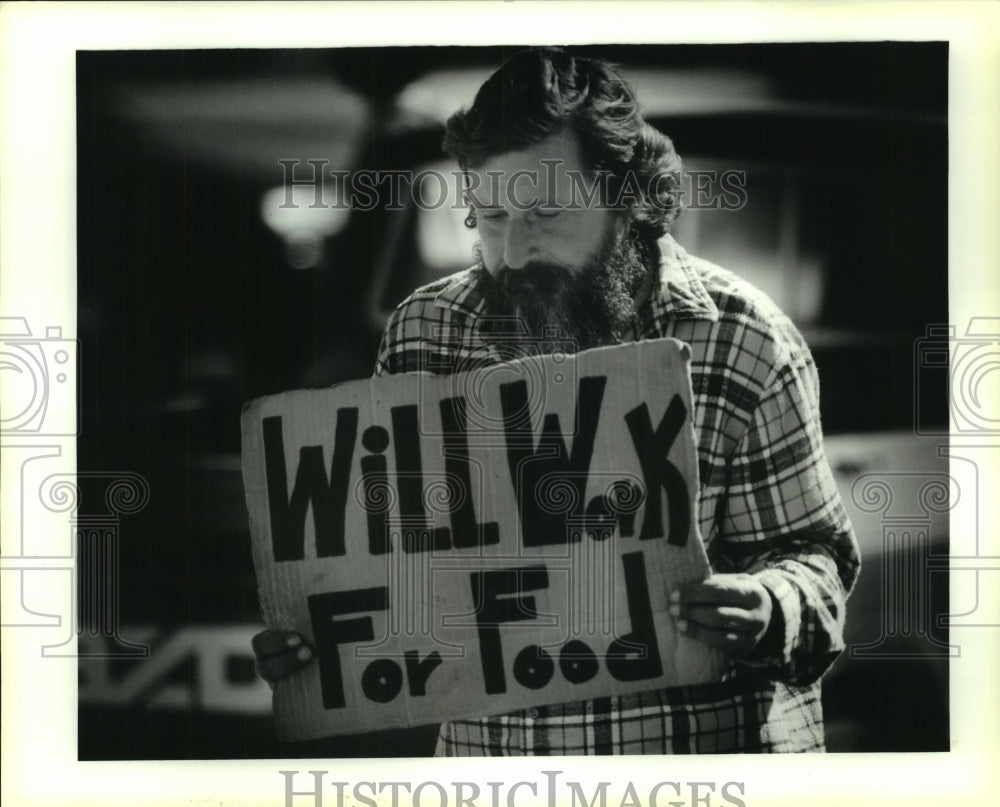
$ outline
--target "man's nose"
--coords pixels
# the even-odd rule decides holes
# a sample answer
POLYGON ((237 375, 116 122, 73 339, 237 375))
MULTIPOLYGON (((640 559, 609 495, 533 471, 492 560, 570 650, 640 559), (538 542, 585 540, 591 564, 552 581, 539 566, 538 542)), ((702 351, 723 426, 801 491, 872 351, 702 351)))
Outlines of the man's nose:
POLYGON ((530 224, 525 218, 513 217, 508 223, 504 247, 504 262, 511 269, 522 269, 535 255, 536 249, 535 238, 530 224))

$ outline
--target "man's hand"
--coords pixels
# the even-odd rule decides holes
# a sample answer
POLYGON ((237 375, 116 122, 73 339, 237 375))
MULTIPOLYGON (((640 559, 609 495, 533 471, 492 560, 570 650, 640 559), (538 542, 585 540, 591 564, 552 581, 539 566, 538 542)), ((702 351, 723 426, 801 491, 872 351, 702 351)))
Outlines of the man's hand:
POLYGON ((745 656, 755 648, 767 631, 772 618, 772 598, 767 589, 750 574, 715 574, 705 581, 684 585, 672 592, 670 610, 679 631, 735 657, 745 656))
POLYGON ((255 635, 251 640, 256 659, 256 671, 273 689, 275 682, 300 668, 313 658, 312 650, 304 644, 301 636, 296 633, 266 630, 255 635))

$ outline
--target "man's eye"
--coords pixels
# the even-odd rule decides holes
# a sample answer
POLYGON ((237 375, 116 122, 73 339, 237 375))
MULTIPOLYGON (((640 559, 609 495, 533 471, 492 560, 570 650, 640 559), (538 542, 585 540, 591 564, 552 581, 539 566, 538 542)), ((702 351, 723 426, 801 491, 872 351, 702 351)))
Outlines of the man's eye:
POLYGON ((539 206, 534 208, 535 215, 542 218, 553 218, 559 215, 563 210, 559 207, 549 207, 539 206))
POLYGON ((506 215, 505 211, 499 210, 484 210, 479 214, 482 219, 489 221, 499 221, 506 215))

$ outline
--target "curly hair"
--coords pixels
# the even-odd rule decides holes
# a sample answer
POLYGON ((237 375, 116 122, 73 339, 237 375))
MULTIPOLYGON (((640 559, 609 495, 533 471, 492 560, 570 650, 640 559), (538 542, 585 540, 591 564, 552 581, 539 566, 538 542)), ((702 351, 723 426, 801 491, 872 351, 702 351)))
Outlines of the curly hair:
MULTIPOLYGON (((515 53, 481 86, 470 108, 458 111, 448 119, 442 148, 466 171, 479 167, 492 156, 529 147, 568 127, 578 136, 587 166, 595 172, 607 172, 609 197, 616 200, 632 194, 632 226, 641 241, 650 242, 665 234, 682 210, 680 183, 681 161, 670 139, 644 120, 633 90, 616 66, 603 60, 575 56, 558 48, 533 48, 515 53)), ((474 210, 466 223, 475 226, 474 210)))

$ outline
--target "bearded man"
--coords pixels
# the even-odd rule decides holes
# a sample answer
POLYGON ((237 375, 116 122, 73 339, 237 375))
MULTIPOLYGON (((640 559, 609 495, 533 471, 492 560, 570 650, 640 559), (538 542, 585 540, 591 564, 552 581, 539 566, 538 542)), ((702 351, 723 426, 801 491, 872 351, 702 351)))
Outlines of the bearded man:
MULTIPOLYGON (((690 345, 694 422, 700 477, 699 520, 713 575, 672 592, 671 614, 678 630, 725 652, 729 664, 722 682, 569 703, 446 723, 440 728, 438 755, 781 752, 824 750, 820 679, 842 648, 845 601, 859 570, 858 547, 823 453, 816 370, 809 350, 791 321, 761 292, 719 267, 687 254, 668 233, 680 209, 679 160, 669 139, 644 121, 632 88, 612 65, 553 49, 533 49, 516 54, 484 83, 471 106, 448 120, 444 146, 466 175, 470 205, 468 224, 479 231, 475 266, 415 291, 392 314, 381 342, 375 373, 458 372, 522 356, 669 336, 690 345)), ((254 638, 260 674, 271 682, 312 659, 299 637, 268 631, 254 638)))

